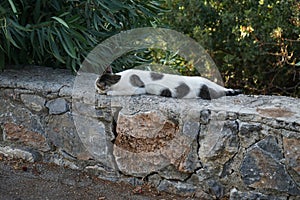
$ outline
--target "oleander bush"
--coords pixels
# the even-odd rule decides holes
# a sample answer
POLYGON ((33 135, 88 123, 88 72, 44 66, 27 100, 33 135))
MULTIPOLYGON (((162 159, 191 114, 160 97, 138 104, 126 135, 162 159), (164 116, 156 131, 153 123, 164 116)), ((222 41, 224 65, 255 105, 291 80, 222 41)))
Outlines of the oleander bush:
POLYGON ((161 6, 161 1, 157 0, 133 1, 135 0, 2 0, 0 3, 0 69, 7 65, 35 64, 54 67, 64 67, 72 69, 76 72, 85 55, 104 39, 121 31, 139 27, 150 26, 156 23, 156 19, 159 14, 164 11, 161 6))
POLYGON ((172 11, 165 14, 162 20, 171 28, 189 35, 201 44, 209 53, 216 63, 225 79, 226 85, 238 88, 243 88, 246 93, 261 94, 278 94, 296 96, 300 97, 300 4, 298 0, 278 0, 274 1, 264 0, 225 0, 221 1, 213 0, 191 0, 187 1, 177 0, 166 0, 166 6, 172 11))

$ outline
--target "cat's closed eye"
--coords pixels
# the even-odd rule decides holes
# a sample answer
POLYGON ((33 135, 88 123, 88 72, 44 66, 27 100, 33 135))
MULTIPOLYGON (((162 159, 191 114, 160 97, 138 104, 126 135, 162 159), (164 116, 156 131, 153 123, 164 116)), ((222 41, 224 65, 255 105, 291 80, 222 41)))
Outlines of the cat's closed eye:
POLYGON ((101 90, 105 90, 106 89, 105 86, 106 86, 105 82, 100 82, 100 80, 99 78, 96 82, 96 86, 101 90))

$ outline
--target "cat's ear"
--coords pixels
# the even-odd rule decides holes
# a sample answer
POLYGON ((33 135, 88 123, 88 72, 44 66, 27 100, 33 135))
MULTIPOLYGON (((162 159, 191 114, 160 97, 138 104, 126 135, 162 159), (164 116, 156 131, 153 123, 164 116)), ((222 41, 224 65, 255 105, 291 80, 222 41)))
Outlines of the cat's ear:
POLYGON ((113 84, 117 83, 117 81, 118 83, 121 78, 121 75, 111 75, 109 79, 109 81, 113 84))
POLYGON ((107 86, 108 85, 112 85, 116 83, 121 79, 121 75, 109 74, 103 74, 100 79, 100 82, 105 82, 107 86))
POLYGON ((113 74, 113 71, 111 66, 108 66, 105 71, 106 74, 113 74))
POLYGON ((121 78, 121 76, 120 75, 108 74, 104 74, 96 80, 96 89, 101 92, 98 93, 105 93, 108 88, 113 85, 117 83, 121 78))

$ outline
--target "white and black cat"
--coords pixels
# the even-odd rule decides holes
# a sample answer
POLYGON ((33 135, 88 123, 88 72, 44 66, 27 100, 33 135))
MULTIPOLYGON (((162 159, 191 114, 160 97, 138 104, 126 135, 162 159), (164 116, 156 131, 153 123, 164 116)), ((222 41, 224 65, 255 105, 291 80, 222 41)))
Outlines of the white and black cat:
POLYGON ((231 96, 240 94, 241 90, 228 89, 221 86, 205 78, 201 77, 191 76, 193 77, 168 74, 166 74, 149 71, 144 71, 140 70, 130 69, 119 73, 113 74, 106 73, 104 74, 96 80, 96 88, 97 92, 101 94, 114 95, 133 95, 148 94, 162 96, 166 97, 181 98, 199 98, 208 100, 218 98, 224 96, 231 96))

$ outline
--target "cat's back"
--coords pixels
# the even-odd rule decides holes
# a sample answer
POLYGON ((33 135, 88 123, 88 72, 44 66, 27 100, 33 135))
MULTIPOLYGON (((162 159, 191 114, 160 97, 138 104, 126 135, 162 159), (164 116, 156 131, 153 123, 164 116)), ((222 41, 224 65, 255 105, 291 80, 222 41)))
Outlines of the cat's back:
POLYGON ((138 78, 145 81, 149 79, 149 75, 150 71, 146 71, 135 69, 130 69, 117 73, 117 75, 121 75, 122 78, 133 79, 138 78))
POLYGON ((165 74, 151 71, 147 71, 135 69, 130 69, 118 73, 116 74, 121 75, 121 77, 130 81, 131 80, 138 80, 142 81, 146 84, 152 83, 154 82, 158 83, 162 81, 167 82, 170 80, 174 81, 175 79, 175 77, 171 77, 173 76, 169 74, 165 74))

